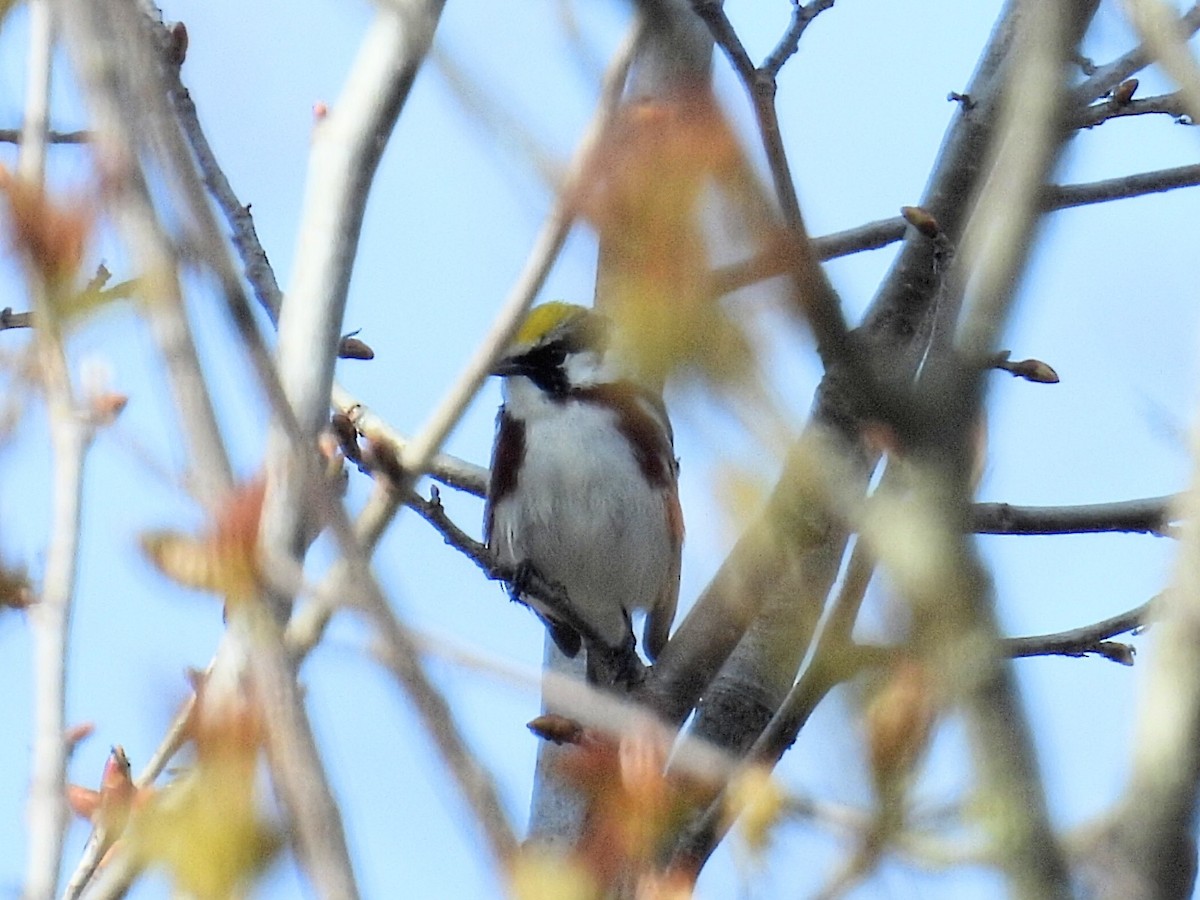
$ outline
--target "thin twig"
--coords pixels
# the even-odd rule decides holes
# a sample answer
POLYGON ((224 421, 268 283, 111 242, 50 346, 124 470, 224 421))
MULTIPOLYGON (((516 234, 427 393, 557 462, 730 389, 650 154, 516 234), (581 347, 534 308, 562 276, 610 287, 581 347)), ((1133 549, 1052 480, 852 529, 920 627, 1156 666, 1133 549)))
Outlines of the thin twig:
POLYGON ((1042 201, 1046 210, 1057 210, 1141 196, 1200 184, 1200 165, 1187 165, 1081 184, 1053 186, 1044 189, 1042 201))
POLYGON ((1191 29, 1185 20, 1181 18, 1175 8, 1160 0, 1124 0, 1128 18, 1154 59, 1157 66, 1177 85, 1180 101, 1193 122, 1200 120, 1200 68, 1188 45, 1191 29))
MULTIPOLYGON (((346 415, 361 435, 373 442, 381 443, 390 447, 395 457, 400 460, 409 441, 368 407, 339 385, 335 384, 332 393, 332 406, 346 415)), ((486 496, 489 473, 487 468, 440 452, 431 459, 428 469, 429 475, 444 484, 481 498, 486 496)))
POLYGON ((195 157, 197 166, 204 184, 231 228, 231 240, 242 263, 245 277, 255 292, 256 298, 273 323, 277 323, 283 297, 264 249, 259 241, 249 206, 241 204, 234 192, 209 143, 190 93, 183 84, 176 69, 175 80, 171 94, 172 105, 181 129, 195 157))
MULTIPOLYGON (((1084 81, 1070 90, 1068 96, 1069 105, 1079 107, 1086 106, 1109 92, 1123 81, 1150 64, 1153 60, 1152 51, 1143 43, 1109 64, 1101 67, 1084 81)), ((1181 28, 1186 35, 1190 36, 1200 29, 1200 3, 1195 3, 1180 19, 1181 28)))
MULTIPOLYGON (((93 139, 90 131, 79 130, 64 132, 49 130, 46 134, 46 143, 52 145, 59 144, 76 145, 88 143, 93 139)), ((18 144, 22 143, 21 131, 17 129, 0 129, 0 143, 18 144)))
POLYGON ((983 373, 976 362, 991 358, 1014 301, 1019 277, 1025 268, 1042 213, 1040 194, 1058 159, 1067 134, 1061 123, 1066 97, 1062 73, 1096 7, 1093 1, 1045 4, 1035 0, 1018 0, 1016 28, 1007 66, 996 139, 988 155, 988 173, 944 281, 947 319, 958 322, 952 345, 928 360, 919 383, 936 411, 934 424, 914 457, 921 475, 918 492, 930 509, 936 550, 945 566, 936 580, 915 581, 906 593, 913 609, 913 642, 923 658, 935 666, 943 686, 962 705, 982 800, 1006 832, 997 849, 1013 895, 1028 897, 1069 897, 1066 863, 1052 829, 1028 719, 1019 697, 1012 667, 1002 658, 991 582, 977 551, 959 531, 966 518, 973 448, 971 436, 983 396, 983 373), (948 656, 948 647, 980 646, 979 658, 970 674, 948 656))
MULTIPOLYGON (((1042 191, 1041 202, 1046 212, 1136 197, 1200 184, 1200 165, 1186 165, 1098 181, 1045 187, 1042 191)), ((884 247, 903 239, 909 224, 901 215, 811 239, 818 259, 824 261, 884 247)), ((787 259, 775 252, 765 252, 748 260, 723 267, 713 273, 713 290, 715 295, 722 296, 757 282, 784 275, 788 269, 787 259)))
POLYGON ((799 41, 810 23, 820 14, 834 5, 834 0, 815 0, 804 5, 797 0, 793 0, 794 8, 789 26, 775 48, 765 60, 760 68, 774 79, 787 61, 798 51, 799 41))
POLYGON ((1180 96, 1177 92, 1153 97, 1134 99, 1126 103, 1118 105, 1111 102, 1096 103, 1087 107, 1071 123, 1073 128, 1091 128, 1115 118, 1158 114, 1167 115, 1178 121, 1184 121, 1188 124, 1193 124, 1190 119, 1184 119, 1187 113, 1180 96))
POLYGON ((976 533, 1001 535, 1028 534, 1046 535, 1109 532, 1130 532, 1163 535, 1176 518, 1173 512, 1180 500, 1180 494, 1118 502, 1052 507, 1017 506, 1004 503, 977 503, 971 509, 971 530, 976 533))
MULTIPOLYGON (((781 209, 789 240, 786 253, 778 253, 785 263, 785 272, 792 274, 792 299, 794 307, 806 317, 816 339, 818 351, 827 369, 839 370, 846 368, 853 370, 851 380, 869 390, 871 373, 859 364, 859 358, 849 340, 849 332, 839 300, 822 267, 806 228, 787 156, 775 102, 777 68, 755 66, 718 0, 692 0, 693 9, 708 27, 716 44, 723 50, 740 78, 752 104, 777 201, 781 209)), ((796 35, 796 41, 810 20, 830 5, 815 1, 808 17, 797 13, 803 22, 796 35)))
POLYGON ((1133 650, 1129 645, 1113 642, 1108 639, 1142 628, 1149 622, 1157 601, 1153 600, 1125 612, 1093 624, 1060 632, 1041 635, 1005 639, 1002 643, 1003 651, 1012 658, 1020 658, 1049 655, 1059 655, 1077 657, 1091 654, 1101 656, 1124 665, 1131 665, 1133 661, 1133 650))

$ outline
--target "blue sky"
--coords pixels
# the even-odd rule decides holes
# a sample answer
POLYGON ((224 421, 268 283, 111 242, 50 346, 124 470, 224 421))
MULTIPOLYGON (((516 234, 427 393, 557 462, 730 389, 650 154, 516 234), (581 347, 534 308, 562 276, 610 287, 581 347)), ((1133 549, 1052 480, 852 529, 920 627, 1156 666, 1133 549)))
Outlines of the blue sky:
MULTIPOLYGON (((1194 241, 1200 196, 1194 189, 1050 215, 1003 346, 1054 365, 1063 383, 1047 387, 993 375, 989 458, 980 498, 1034 504, 1094 502, 1168 493, 1185 486, 1195 392, 1197 317, 1194 241)), ((528 160, 475 119, 435 64, 424 69, 382 163, 367 214, 346 320, 377 352, 373 363, 341 362, 341 382, 403 432, 417 428, 481 336, 523 263, 551 197, 528 160)), ((184 669, 205 666, 222 633, 219 603, 168 585, 137 553, 137 538, 146 529, 195 525, 200 512, 177 484, 183 455, 151 340, 130 310, 113 310, 82 327, 72 340, 73 356, 107 372, 131 402, 118 424, 100 435, 89 460, 80 584, 72 636, 69 719, 95 721, 98 731, 71 762, 72 780, 94 783, 111 744, 122 744, 140 769, 187 689, 184 669)), ((874 5, 844 0, 813 24, 779 80, 781 119, 808 226, 818 235, 887 217, 916 201, 953 108, 945 94, 964 87, 1000 4, 929 0, 874 5)), ((252 204, 257 230, 284 286, 291 266, 314 102, 334 102, 370 12, 368 4, 304 0, 287 5, 175 0, 163 15, 186 22, 191 44, 183 73, 215 149, 241 201, 252 204)), ((343 811, 363 896, 498 897, 474 830, 403 699, 371 661, 360 628, 340 622, 302 670, 310 709, 343 811)), ((564 162, 592 111, 599 68, 621 36, 628 9, 620 2, 449 0, 437 38, 438 53, 468 75, 556 161, 564 162), (561 28, 562 7, 578 15, 586 54, 561 28)), ((1124 776, 1139 672, 1099 660, 1045 659, 1018 663, 1056 825, 1073 826, 1102 811, 1124 776)), ((1000 620, 1011 634, 1047 632, 1094 621, 1145 601, 1169 578, 1171 543, 1146 536, 984 538, 980 544, 996 575, 1000 620)), ((375 569, 395 605, 413 625, 532 670, 541 657, 541 628, 414 516, 406 515, 382 543, 375 569)), ((768 483, 778 463, 687 388, 671 390, 688 533, 681 600, 690 605, 736 536, 736 522, 716 497, 732 466, 768 483)), ((535 691, 433 659, 429 666, 520 823, 529 791, 534 743, 523 725, 538 709, 535 691)), ((0 896, 18 896, 24 865, 22 817, 30 741, 29 636, 19 615, 0 615, 0 683, 6 686, 0 758, 0 896)), ((19 426, 0 449, 0 549, 39 574, 49 514, 45 419, 37 401, 9 381, 6 394, 27 401, 19 426)), ((785 825, 761 871, 723 849, 700 882, 700 896, 806 897, 823 883, 844 845, 818 826, 785 825)), ((227 439, 243 476, 259 465, 264 405, 215 297, 198 288, 188 299, 227 439)), ((1196 161, 1196 134, 1164 117, 1113 121, 1072 139, 1059 177, 1062 182, 1086 181, 1196 161)), ((780 769, 789 787, 834 802, 865 806, 870 796, 848 692, 838 692, 816 715, 780 769)), ((753 290, 727 301, 756 326, 774 383, 801 420, 820 374, 809 338, 783 327, 768 290, 753 290)), ((933 875, 890 862, 862 896, 1001 896, 999 881, 976 868, 933 875)), ((940 730, 918 795, 929 805, 956 799, 966 782, 964 742, 953 720, 940 730)), ((894 251, 886 249, 830 263, 829 273, 852 319, 865 308, 894 251)), ((755 59, 770 51, 791 10, 787 0, 728 0, 727 8, 755 59)), ((20 123, 24 15, 17 10, 0 31, 0 127, 20 123)), ((587 301, 594 283, 594 240, 576 232, 542 296, 587 301)), ((489 384, 450 439, 449 452, 486 462, 499 390, 489 384)), ((1105 2, 1084 50, 1100 63, 1133 45, 1115 5, 1105 2)), ((85 178, 82 150, 52 150, 51 176, 66 189, 85 178)), ((733 121, 748 126, 749 108, 723 60, 717 60, 717 84, 733 121)), ((290 863, 277 866, 256 895, 290 897, 300 890, 290 863)), ((83 125, 76 98, 60 80, 54 122, 63 129, 83 125)), ((27 308, 11 259, 4 257, 0 305, 27 308)), ((477 533, 481 504, 443 492, 452 515, 477 533)), ((92 252, 123 278, 129 263, 109 235, 92 252)), ((76 822, 67 848, 68 872, 86 840, 86 826, 76 822)), ((28 336, 0 333, 0 361, 11 359, 28 336)), ((1141 74, 1141 97, 1168 89, 1152 71, 1141 74)), ((360 506, 368 485, 354 474, 348 503, 360 506)), ((165 885, 151 880, 135 896, 164 896, 165 885)))

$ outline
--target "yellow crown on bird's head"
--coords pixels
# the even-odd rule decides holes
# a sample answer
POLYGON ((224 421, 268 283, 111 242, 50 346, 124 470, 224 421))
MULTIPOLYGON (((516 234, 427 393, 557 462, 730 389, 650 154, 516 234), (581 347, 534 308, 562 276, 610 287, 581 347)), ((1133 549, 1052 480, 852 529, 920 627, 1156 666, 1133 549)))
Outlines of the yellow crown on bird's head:
POLYGON ((538 343, 551 333, 568 330, 576 323, 596 315, 589 309, 582 306, 561 301, 552 301, 531 309, 523 321, 514 338, 514 344, 521 346, 532 346, 538 343))

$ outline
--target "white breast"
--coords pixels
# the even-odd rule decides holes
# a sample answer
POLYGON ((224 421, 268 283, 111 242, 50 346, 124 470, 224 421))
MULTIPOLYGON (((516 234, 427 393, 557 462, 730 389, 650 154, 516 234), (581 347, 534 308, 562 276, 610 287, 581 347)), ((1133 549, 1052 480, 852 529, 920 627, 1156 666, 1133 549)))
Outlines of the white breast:
POLYGON ((514 564, 528 559, 543 576, 562 585, 576 608, 590 619, 605 640, 619 645, 629 631, 627 612, 652 606, 670 575, 672 554, 664 497, 660 491, 649 487, 625 438, 614 428, 615 417, 607 408, 579 400, 553 401, 524 378, 509 378, 505 386, 507 412, 525 424, 525 458, 515 491, 502 499, 493 510, 492 541, 503 562, 514 564))

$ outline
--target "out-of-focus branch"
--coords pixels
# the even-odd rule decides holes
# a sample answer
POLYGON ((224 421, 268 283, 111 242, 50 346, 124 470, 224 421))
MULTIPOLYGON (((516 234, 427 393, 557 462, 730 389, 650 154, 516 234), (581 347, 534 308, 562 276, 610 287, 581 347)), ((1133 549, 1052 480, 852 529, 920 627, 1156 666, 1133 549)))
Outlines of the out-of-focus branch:
POLYGON ((42 589, 38 600, 28 611, 33 638, 35 719, 28 827, 28 867, 23 896, 36 900, 49 900, 56 895, 68 811, 66 805, 66 678, 68 637, 76 579, 81 516, 84 459, 91 431, 74 407, 63 353, 54 336, 42 337, 39 330, 40 355, 47 382, 54 475, 51 526, 42 589))
POLYGON ((510 342, 526 312, 533 303, 561 250, 575 216, 576 199, 584 178, 592 173, 595 153, 616 112, 634 54, 642 38, 642 23, 639 17, 614 55, 605 76, 597 109, 567 168, 553 205, 536 238, 526 263, 504 301, 496 318, 482 342, 425 423, 403 448, 400 462, 408 482, 395 485, 402 494, 407 492, 418 477, 425 473, 438 450, 490 373, 495 360, 510 342))
POLYGON ((14 312, 10 307, 5 307, 0 313, 0 330, 28 328, 33 326, 33 312, 14 312))
MULTIPOLYGON (((32 900, 52 900, 57 891, 68 813, 65 795, 67 754, 66 717, 67 650, 78 563, 84 462, 91 431, 75 407, 68 362, 59 328, 46 326, 36 331, 37 357, 49 409, 51 454, 53 461, 52 510, 43 580, 39 598, 28 610, 33 642, 34 721, 30 787, 28 803, 27 866, 23 896, 32 900)), ((49 0, 32 0, 24 120, 17 170, 19 180, 31 191, 43 190, 54 39, 54 22, 49 0)), ((51 323, 52 292, 62 289, 32 265, 28 266, 30 290, 39 319, 51 323)))
MULTIPOLYGON (((227 495, 232 478, 183 310, 173 243, 160 226, 141 165, 144 161, 170 174, 162 180, 174 192, 171 199, 192 229, 185 229, 177 244, 216 271, 253 360, 271 397, 274 374, 268 356, 246 313, 248 309, 214 224, 177 128, 166 108, 167 87, 162 74, 170 36, 164 36, 153 13, 145 17, 135 5, 119 2, 78 3, 60 0, 79 70, 94 111, 99 159, 111 174, 106 180, 117 215, 136 252, 143 254, 143 276, 154 300, 147 308, 176 390, 176 402, 196 460, 194 488, 212 503, 227 495)), ((230 625, 210 683, 221 685, 209 699, 240 691, 243 674, 253 670, 253 679, 270 702, 263 703, 276 786, 291 815, 298 852, 315 884, 324 892, 352 898, 355 887, 338 815, 319 765, 293 675, 270 632, 244 621, 254 611, 240 608, 230 616, 230 625)))
POLYGON ((1166 527, 1178 519, 1174 511, 1182 495, 1167 495, 1159 497, 1117 502, 1055 507, 1016 506, 1004 503, 977 503, 971 509, 971 530, 976 533, 1001 535, 1022 534, 1048 535, 1105 532, 1126 532, 1163 534, 1166 527))
POLYGON ((20 134, 21 146, 16 173, 29 184, 42 185, 45 179, 45 168, 49 129, 52 59, 55 40, 55 27, 51 0, 29 0, 29 47, 26 62, 26 75, 24 117, 20 134))
POLYGON ((518 850, 518 842, 491 777, 465 743, 453 712, 446 700, 429 679, 421 663, 419 649, 412 636, 389 609, 378 591, 363 594, 368 600, 367 612, 379 636, 380 657, 415 708, 448 767, 457 779, 460 789, 482 826, 495 865, 502 870, 510 864, 518 850))
MULTIPOLYGON (((791 586, 783 591, 797 603, 798 591, 794 581, 805 568, 810 574, 804 595, 813 607, 814 620, 837 570, 845 537, 811 501, 812 491, 805 488, 804 448, 798 447, 790 456, 765 514, 748 529, 666 646, 642 690, 648 702, 670 722, 682 722, 740 640, 768 597, 784 583, 791 586), (780 522, 787 522, 787 538, 777 533, 780 522), (796 531, 805 536, 805 547, 797 547, 796 531)), ((975 103, 952 122, 922 203, 945 226, 960 227, 972 189, 983 173, 982 158, 995 125, 995 109, 1000 89, 1000 69, 1010 46, 1013 11, 1010 3, 996 26, 968 88, 975 103)), ((924 348, 923 328, 935 289, 931 242, 911 229, 908 241, 874 303, 863 330, 874 336, 884 358, 901 361, 907 367, 898 379, 910 377, 924 348)), ((850 423, 854 419, 834 385, 819 394, 817 419, 850 423)), ((757 728, 764 727, 776 707, 771 705, 757 728)), ((759 729, 747 730, 749 744, 759 729)))
MULTIPOLYGON (((81 130, 64 132, 48 130, 45 137, 46 143, 51 145, 60 144, 86 144, 92 139, 90 131, 81 130)), ((0 129, 0 143, 17 144, 22 143, 22 132, 18 129, 0 129)))
MULTIPOLYGON (((494 856, 499 864, 507 859, 516 843, 489 777, 468 752, 444 700, 439 697, 422 672, 403 667, 396 672, 405 676, 402 686, 415 703, 429 732, 436 740, 446 762, 484 826, 494 856)), ((249 214, 236 199, 206 144, 190 103, 175 102, 210 189, 219 190, 218 202, 240 237, 235 241, 259 300, 270 310, 278 304, 279 292, 273 274, 249 221, 249 214)), ((393 501, 385 496, 381 504, 372 503, 370 516, 362 522, 357 535, 341 533, 339 510, 332 510, 335 529, 346 556, 330 576, 341 587, 342 601, 349 603, 360 594, 369 598, 366 602, 373 616, 391 616, 388 606, 368 572, 366 551, 372 546, 395 511, 393 501)), ((292 633, 293 653, 318 637, 329 609, 319 609, 301 617, 292 633)), ((453 472, 462 467, 469 483, 478 468, 452 459, 446 467, 453 472)), ((402 626, 395 622, 383 626, 395 651, 397 636, 405 634, 402 626)), ((354 410, 368 421, 359 425, 366 428, 371 417, 356 404, 354 410)), ((175 91, 187 94, 180 84, 175 91)), ((334 590, 332 580, 324 588, 334 590)), ((410 649, 401 646, 398 653, 410 649)), ((453 483, 452 473, 446 479, 453 483)))
POLYGON ((982 800, 1005 832, 997 850, 1014 894, 1026 897, 1069 896, 1066 867, 1051 827, 1032 738, 1010 666, 1002 657, 990 580, 976 552, 961 531, 967 517, 974 423, 983 394, 983 378, 976 361, 988 359, 1005 322, 1041 216, 1040 194, 1059 156, 1065 136, 1065 75, 1067 63, 1096 7, 1093 0, 1061 5, 1024 0, 1018 3, 1012 53, 1007 65, 996 140, 987 159, 988 174, 947 276, 939 318, 958 323, 953 343, 931 357, 920 382, 936 414, 913 457, 921 476, 916 486, 929 506, 940 561, 938 578, 926 578, 917 572, 906 594, 912 605, 914 646, 937 674, 944 691, 964 709, 982 800), (963 646, 977 647, 968 671, 960 661, 963 646))
MULTIPOLYGON (((1112 90, 1120 83, 1147 66, 1154 60, 1152 50, 1147 44, 1143 43, 1116 60, 1098 69, 1084 81, 1068 91, 1068 103, 1073 106, 1083 106, 1091 103, 1112 90)), ((1189 37, 1200 29, 1200 3, 1196 3, 1179 19, 1182 32, 1189 37)))
MULTIPOLYGON (((285 634, 285 640, 297 664, 318 644, 332 615, 347 606, 347 585, 352 584, 354 575, 352 566, 345 558, 338 561, 316 589, 308 602, 297 609, 289 620, 285 634)), ((378 484, 355 522, 355 536, 364 556, 369 558, 400 507, 397 495, 385 484, 378 484)))
MULTIPOLYGON (((311 498, 322 493, 314 457, 316 436, 325 424, 343 313, 369 188, 386 143, 430 45, 445 0, 407 4, 403 10, 380 8, 367 32, 341 94, 331 113, 318 124, 312 151, 289 296, 278 316, 277 371, 285 402, 276 408, 267 451, 268 486, 260 531, 262 546, 268 557, 300 561, 314 532, 313 525, 324 514, 344 522, 334 499, 326 495, 314 510, 311 498)), ((296 690, 293 666, 282 641, 270 641, 270 650, 279 650, 273 666, 256 666, 256 683, 278 702, 268 703, 269 725, 281 725, 281 740, 267 740, 273 769, 292 817, 297 820, 301 856, 318 884, 342 897, 356 893, 338 810, 324 776, 314 739, 296 690)), ((335 529, 348 559, 365 566, 365 556, 345 527, 335 529)), ((274 614, 281 623, 292 603, 276 594, 274 614)), ((379 590, 372 581, 365 593, 376 599, 379 590)))
MULTIPOLYGON (((406 631, 391 612, 376 583, 368 576, 366 555, 353 534, 343 538, 336 527, 346 557, 329 577, 337 577, 348 595, 357 597, 377 626, 392 659, 410 659, 410 664, 393 667, 402 687, 414 705, 489 838, 489 847, 498 866, 505 864, 515 849, 515 839, 489 776, 470 753, 460 735, 450 709, 420 667, 406 631)), ((420 7, 403 7, 407 25, 414 26, 406 37, 400 68, 387 72, 394 87, 405 92, 428 45, 441 3, 433 3, 420 7)), ((363 525, 358 536, 372 546, 392 515, 392 501, 386 500, 379 508, 381 513, 363 525)), ((323 397, 315 391, 306 392, 315 410, 313 422, 323 421, 330 385, 325 383, 323 397)), ((373 97, 378 90, 378 80, 360 75, 361 88, 373 97)), ((347 197, 346 202, 360 203, 365 197, 365 190, 351 199, 347 197)), ((258 241, 248 232, 247 247, 252 250, 258 241)), ((296 295, 293 291, 285 307, 284 318, 296 295)), ((355 92, 353 75, 345 93, 355 92)), ((351 182, 363 173, 355 171, 351 173, 351 182)), ((272 279, 264 281, 269 296, 272 279)), ((265 292, 256 286, 261 298, 265 292)), ((336 339, 328 345, 336 347, 336 339)))
MULTIPOLYGON (((106 4, 77 0, 56 0, 58 17, 94 119, 93 142, 99 167, 110 176, 106 181, 107 197, 114 219, 136 254, 151 300, 144 309, 167 370, 175 405, 190 454, 189 484, 199 497, 213 499, 225 496, 234 481, 186 317, 172 245, 159 224, 144 174, 141 170, 134 134, 147 138, 156 131, 146 117, 147 105, 132 85, 118 75, 125 70, 117 61, 123 53, 143 48, 137 28, 117 27, 128 16, 105 15, 106 4)), ((150 60, 144 69, 154 72, 157 64, 150 60)))
POLYGON ((1194 474, 1191 490, 1182 496, 1181 505, 1185 520, 1180 529, 1180 546, 1172 586, 1154 601, 1155 632, 1141 693, 1132 745, 1132 771, 1120 801, 1096 828, 1082 854, 1081 871, 1094 896, 1105 900, 1191 897, 1196 874, 1195 826, 1197 797, 1200 792, 1200 530, 1196 516, 1200 515, 1200 474, 1194 474))
POLYGON ((1125 0, 1125 6, 1131 23, 1158 65, 1178 86, 1178 92, 1182 105, 1193 122, 1200 120, 1200 69, 1187 44, 1192 30, 1190 25, 1180 17, 1175 9, 1160 0, 1125 0))

